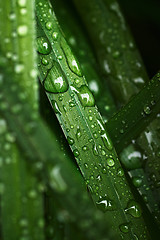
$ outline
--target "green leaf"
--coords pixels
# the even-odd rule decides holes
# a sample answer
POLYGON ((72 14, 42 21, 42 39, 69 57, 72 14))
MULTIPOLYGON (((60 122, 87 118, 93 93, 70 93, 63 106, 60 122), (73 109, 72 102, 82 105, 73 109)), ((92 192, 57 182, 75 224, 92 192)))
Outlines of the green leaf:
MULTIPOLYGON (((127 210, 127 206, 133 198, 128 185, 124 176, 117 176, 117 171, 121 166, 108 135, 105 131, 101 116, 94 105, 94 100, 85 80, 82 76, 82 73, 78 63, 62 34, 54 14, 52 15, 52 8, 42 1, 37 1, 36 8, 38 23, 38 38, 47 38, 45 45, 51 45, 52 51, 44 57, 49 61, 47 66, 43 64, 44 55, 39 54, 39 63, 40 79, 46 91, 48 97, 54 109, 55 109, 55 104, 59 110, 57 116, 65 134, 66 138, 73 139, 71 148, 83 174, 92 194, 92 197, 97 206, 102 210, 106 212, 106 216, 112 224, 112 226, 119 235, 123 234, 125 238, 129 236, 133 236, 132 229, 136 235, 140 235, 138 224, 143 225, 143 220, 140 218, 135 219, 132 213, 131 216, 127 210), (128 230, 128 235, 122 233, 119 227, 129 221, 132 221, 132 226, 128 230), (68 88, 61 92, 62 87, 67 85, 68 82, 68 88), (45 13, 45 19, 42 21, 44 15, 45 13), (56 34, 56 39, 52 36, 56 34), (116 222, 114 219, 116 216, 116 222)), ((41 49, 39 45, 37 49, 41 49)))
MULTIPOLYGON (((43 228, 44 226, 43 213, 43 208, 42 185, 35 175, 25 157, 17 145, 16 140, 16 136, 13 129, 10 131, 4 118, 1 114, 1 123, 5 123, 6 129, 1 136, 0 140, 1 142, 1 166, 0 170, 1 174, 1 220, 2 224, 1 228, 3 240, 13 239, 14 240, 25 238, 30 239, 44 240, 43 228)), ((36 61, 34 48, 35 28, 33 20, 34 14, 34 6, 32 1, 23 1, 24 7, 19 5, 23 3, 21 1, 12 1, 8 0, 1 3, 1 31, 0 38, 1 46, 0 44, 1 56, 3 54, 9 61, 5 60, 4 65, 6 69, 11 67, 11 74, 14 80, 14 86, 11 91, 17 94, 17 85, 22 85, 24 90, 28 89, 28 94, 24 95, 20 93, 22 98, 28 100, 33 105, 38 105, 37 96, 37 79, 34 74, 33 67, 36 66, 36 61), (29 83, 32 82, 33 89, 29 88, 29 83), (22 13, 27 13, 27 17, 22 13), (23 30, 27 31, 25 35, 23 30), (32 72, 31 76, 28 74, 32 72)), ((12 114, 18 114, 18 111, 23 107, 19 100, 12 109, 12 114)), ((4 72, 1 68, 1 84, 7 87, 6 80, 4 77, 4 72)), ((7 103, 3 103, 1 98, 1 109, 7 108, 7 103)), ((3 92, 1 87, 1 97, 3 92)))
MULTIPOLYGON (((81 16, 95 50, 101 70, 107 81, 103 84, 109 83, 111 89, 118 106, 127 103, 131 96, 136 94, 143 86, 145 81, 149 81, 141 58, 126 24, 118 4, 116 0, 106 0, 100 2, 96 0, 88 1, 81 1, 73 0, 78 11, 81 16)), ((156 130, 159 128, 158 120, 154 121, 150 126, 134 145, 135 153, 138 152, 148 161, 144 161, 145 166, 144 169, 147 181, 149 182, 150 189, 158 205, 159 202, 159 188, 157 187, 159 182, 159 176, 158 172, 159 166, 159 160, 157 157, 159 150, 159 136, 156 130), (156 138, 156 142, 152 140, 156 138), (155 136, 151 138, 148 136, 155 136)), ((124 154, 121 155, 121 162, 125 158, 129 159, 131 152, 127 150, 124 154)), ((157 221, 157 210, 152 208, 155 216, 155 220, 157 221)), ((148 198, 147 201, 147 205, 153 205, 148 198)))

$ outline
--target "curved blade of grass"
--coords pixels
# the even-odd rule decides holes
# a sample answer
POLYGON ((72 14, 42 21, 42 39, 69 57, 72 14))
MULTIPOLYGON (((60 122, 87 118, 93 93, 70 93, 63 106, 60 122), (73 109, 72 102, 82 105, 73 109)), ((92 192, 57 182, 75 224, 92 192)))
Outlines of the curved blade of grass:
MULTIPOLYGON (((128 101, 131 96, 137 93, 148 79, 143 63, 136 48, 130 33, 127 27, 117 2, 113 0, 103 2, 94 0, 90 1, 81 1, 73 0, 85 24, 95 49, 101 68, 101 70, 106 77, 106 79, 110 84, 112 91, 120 106, 128 101), (106 62, 107 68, 104 67, 106 62), (104 70, 109 68, 109 71, 104 70)), ((137 142, 136 140, 136 145, 140 150, 143 160, 144 169, 153 195, 157 203, 159 202, 159 187, 157 187, 159 182, 159 160, 157 157, 159 147, 159 137, 156 130, 158 128, 157 121, 154 120, 147 130, 141 136, 137 142), (154 139, 156 138, 156 143, 150 136, 154 136, 154 139)), ((120 155, 122 159, 126 156, 126 151, 120 155)), ((127 155, 130 156, 130 151, 127 155)), ((158 214, 155 211, 155 216, 158 214)), ((157 217, 155 217, 156 221, 157 217)))
POLYGON ((48 97, 54 109, 56 110, 57 116, 62 126, 64 132, 70 143, 73 152, 91 191, 93 199, 97 206, 105 211, 106 211, 106 216, 110 221, 112 226, 121 237, 122 233, 124 238, 129 236, 134 237, 134 233, 142 236, 137 227, 137 224, 143 224, 143 220, 139 218, 135 218, 127 213, 126 214, 128 205, 134 202, 133 197, 123 175, 122 177, 117 177, 117 170, 121 167, 113 147, 104 128, 102 120, 94 104, 94 100, 92 95, 87 86, 77 62, 65 40, 60 29, 54 14, 52 16, 52 10, 45 1, 37 1, 36 9, 39 27, 37 43, 37 49, 39 53, 39 64, 40 78, 47 92, 48 97), (124 235, 121 231, 121 224, 124 224, 132 220, 132 227, 128 229, 128 233, 124 235), (48 61, 47 67, 46 67, 43 60, 44 56, 48 61), (126 193, 127 199, 122 195, 126 193), (43 31, 39 28, 41 24, 43 31), (60 83, 56 84, 61 80, 62 87, 60 83), (105 175, 102 173, 104 168, 105 175), (115 223, 114 216, 116 216, 116 221, 115 223), (43 46, 47 46, 44 50, 43 46), (120 186, 120 181, 123 187, 120 186))
MULTIPOLYGON (((39 190, 40 184, 34 174, 31 170, 26 160, 16 143, 14 134, 11 134, 6 127, 6 131, 1 138, 2 146, 1 156, 3 157, 3 164, 1 167, 1 183, 3 187, 3 193, 1 196, 1 206, 2 228, 2 236, 4 240, 12 239, 15 240, 22 238, 33 239, 44 239, 43 230, 43 203, 42 192, 39 190)), ((34 25, 33 18, 34 14, 32 1, 27 2, 23 9, 27 12, 27 17, 19 13, 22 8, 17 10, 17 1, 13 1, 7 0, 6 2, 2 1, 2 11, 3 21, 1 18, 1 27, 2 35, 0 36, 1 44, 1 50, 9 60, 8 64, 12 66, 12 74, 17 79, 17 83, 21 81, 21 85, 25 85, 29 84, 27 73, 33 69, 33 63, 35 66, 35 53, 33 48, 34 36, 34 25), (29 28, 27 36, 23 36, 19 29, 20 25, 23 31, 24 18, 26 22, 26 28, 29 28), (17 70, 21 68, 23 62, 23 75, 16 76, 17 70), (25 52, 29 51, 30 55, 24 58, 25 52), (17 37, 17 33, 21 35, 17 37), (20 48, 17 50, 17 45, 20 48), (17 61, 18 58, 19 64, 17 61), (29 44, 25 43, 29 42, 29 44)), ((37 95, 37 89, 34 88, 29 91, 29 99, 34 106, 37 102, 37 98, 34 96, 37 95)), ((37 86, 35 75, 32 79, 33 87, 37 86)), ((17 104, 13 110, 14 111, 21 106, 17 104)), ((6 104, 1 104, 1 108, 5 108, 6 104)), ((3 83, 5 87, 5 81, 3 83)), ((20 0, 18 4, 20 4, 20 0)))
MULTIPOLYGON (((71 47, 76 54, 83 70, 83 72, 86 77, 90 89, 94 95, 96 100, 97 105, 105 121, 110 119, 116 111, 116 106, 109 90, 108 86, 102 86, 102 78, 97 73, 98 69, 96 60, 93 54, 87 38, 86 37, 85 33, 81 27, 80 23, 77 19, 77 15, 75 10, 71 4, 69 4, 62 0, 60 1, 54 2, 54 9, 55 11, 63 31, 71 47), (67 23, 63 20, 67 18, 67 23)), ((132 145, 129 145, 125 150, 123 157, 120 157, 120 160, 128 174, 131 179, 131 182, 134 187, 139 192, 140 196, 144 196, 144 202, 146 205, 146 198, 148 199, 147 206, 150 212, 155 212, 157 215, 157 205, 151 190, 149 188, 149 184, 144 171, 142 167, 142 158, 138 158, 142 155, 140 154, 139 150, 132 145)), ((123 170, 118 172, 123 175, 123 170)), ((115 147, 119 147, 117 144, 115 147)), ((148 217, 152 219, 152 216, 148 217)))
MULTIPOLYGON (((100 238, 106 240, 110 239, 110 240, 114 239, 110 229, 108 227, 108 221, 103 213, 95 209, 92 202, 88 197, 86 190, 86 186, 84 186, 81 175, 73 164, 65 159, 63 155, 59 153, 58 149, 59 147, 54 136, 53 136, 39 116, 35 118, 35 114, 31 110, 30 104, 24 100, 20 99, 23 106, 23 111, 19 111, 17 115, 13 114, 12 110, 16 104, 20 101, 19 94, 16 95, 13 90, 15 85, 11 75, 7 76, 6 69, 3 69, 3 74, 5 71, 5 80, 6 78, 5 86, 1 84, 2 93, 1 102, 4 105, 9 107, 5 108, 0 108, 0 111, 7 121, 9 127, 16 135, 17 141, 23 150, 23 153, 27 155, 27 159, 30 161, 33 171, 37 173, 42 179, 44 183, 48 183, 56 195, 56 197, 61 205, 65 208, 70 219, 73 223, 77 224, 78 229, 84 234, 86 238, 91 240, 97 239, 97 233, 100 238)), ((18 86, 18 94, 25 90, 18 86)))
POLYGON ((110 135, 112 140, 117 147, 116 148, 117 152, 120 153, 125 147, 127 145, 134 139, 138 137, 139 135, 146 127, 157 115, 160 111, 160 73, 158 73, 152 78, 153 79, 147 83, 139 93, 134 96, 129 102, 110 119, 106 124, 106 128, 110 135))

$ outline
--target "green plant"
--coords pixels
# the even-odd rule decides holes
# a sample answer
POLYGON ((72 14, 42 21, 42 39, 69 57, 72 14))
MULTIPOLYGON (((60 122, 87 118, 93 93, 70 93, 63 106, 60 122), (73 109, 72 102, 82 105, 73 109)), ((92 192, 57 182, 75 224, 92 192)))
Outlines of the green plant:
POLYGON ((73 1, 87 28, 87 34, 77 14, 73 14, 74 8, 72 2, 69 8, 65 1, 31 0, 8 0, 0 3, 0 65, 1 104, 0 109, 0 145, 1 149, 0 164, 0 170, 1 236, 2 240, 71 239, 97 239, 101 240, 110 239, 156 239, 156 234, 159 234, 159 190, 150 173, 158 178, 159 162, 157 157, 159 146, 159 137, 157 131, 158 119, 151 123, 159 111, 159 73, 139 91, 142 85, 140 79, 137 86, 134 81, 139 78, 148 79, 136 46, 133 49, 133 41, 116 1, 107 0, 73 1), (142 154, 138 144, 144 149, 149 160, 147 166, 143 166, 142 160, 135 157, 129 158, 136 153, 142 154), (152 150, 146 134, 147 131, 155 136, 155 146, 152 150), (132 67, 132 63, 141 61, 142 68, 132 67), (109 43, 114 51, 106 53, 109 43), (138 138, 136 145, 131 143, 132 138, 138 138), (156 165, 151 163, 151 152, 156 165), (135 98, 128 99, 133 93, 135 98), (124 78, 118 78, 122 72, 124 78), (126 104, 123 108, 119 108, 122 104, 126 104), (135 110, 138 103, 140 107, 135 110), (149 124, 149 130, 145 129, 149 124), (91 40, 88 40, 88 33, 91 40), (124 52, 120 54, 122 48, 124 52))

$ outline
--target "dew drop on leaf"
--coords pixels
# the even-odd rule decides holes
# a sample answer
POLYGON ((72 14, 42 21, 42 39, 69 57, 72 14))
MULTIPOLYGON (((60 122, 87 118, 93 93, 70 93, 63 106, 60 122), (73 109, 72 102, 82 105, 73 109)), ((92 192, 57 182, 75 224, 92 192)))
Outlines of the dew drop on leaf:
POLYGON ((62 93, 67 91, 69 86, 66 77, 60 67, 58 63, 56 62, 55 61, 52 67, 49 71, 43 83, 46 91, 52 93, 62 93))
POLYGON ((57 32, 53 32, 52 35, 53 40, 56 41, 58 38, 58 33, 57 32))
POLYGON ((77 94, 80 101, 83 107, 93 107, 95 105, 95 101, 93 95, 89 89, 86 85, 83 85, 79 88, 78 89, 77 94))
POLYGON ((104 212, 109 211, 111 211, 115 209, 115 207, 113 201, 109 199, 105 196, 106 197, 100 197, 98 201, 96 202, 97 206, 100 210, 104 212))
POLYGON ((126 207, 125 212, 131 215, 136 218, 138 218, 142 215, 142 211, 140 205, 134 200, 130 200, 127 205, 127 209, 126 207))
POLYGON ((132 181, 134 186, 136 187, 140 187, 142 184, 142 178, 138 177, 133 177, 132 181))
POLYGON ((48 54, 51 52, 51 46, 49 42, 46 37, 38 37, 36 42, 37 44, 37 51, 41 54, 47 55, 48 54))
POLYGON ((107 165, 111 167, 114 166, 115 163, 113 158, 107 158, 106 163, 107 161, 107 165))
POLYGON ((77 157, 81 154, 79 152, 76 148, 73 152, 74 156, 77 157))
POLYGON ((53 22, 47 22, 46 24, 46 28, 49 30, 51 30, 53 26, 52 23, 53 22))
POLYGON ((121 224, 119 227, 120 231, 124 233, 128 233, 129 231, 129 224, 127 223, 123 223, 125 224, 121 224))
POLYGON ((69 144, 69 145, 73 145, 74 143, 74 139, 68 136, 67 139, 67 140, 69 144))
POLYGON ((61 114, 61 112, 56 101, 55 100, 51 100, 52 105, 53 109, 56 114, 61 114))
POLYGON ((145 105, 144 108, 144 113, 148 115, 151 113, 151 110, 149 106, 147 105, 145 105))
POLYGON ((75 58, 71 50, 68 46, 65 40, 63 38, 61 41, 61 48, 62 48, 66 58, 66 60, 71 71, 77 75, 77 76, 81 77, 82 75, 79 63, 78 62, 75 58))

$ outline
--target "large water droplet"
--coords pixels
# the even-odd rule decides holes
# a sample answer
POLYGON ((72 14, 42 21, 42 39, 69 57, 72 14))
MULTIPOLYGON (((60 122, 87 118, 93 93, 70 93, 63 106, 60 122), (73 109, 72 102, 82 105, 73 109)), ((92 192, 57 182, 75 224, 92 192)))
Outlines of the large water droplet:
POLYGON ((127 205, 127 208, 125 210, 126 212, 136 218, 139 218, 141 216, 142 212, 140 205, 134 200, 130 200, 127 205))
POLYGON ((73 72, 77 75, 81 77, 82 75, 79 63, 78 62, 75 58, 71 50, 68 46, 65 40, 63 38, 61 41, 61 46, 65 55, 67 63, 68 63, 68 65, 72 72, 73 72))
POLYGON ((48 54, 51 52, 51 46, 49 42, 46 37, 38 37, 37 40, 37 51, 41 54, 45 54, 43 55, 48 54))
POLYGON ((56 93, 62 93, 67 91, 69 86, 68 83, 67 79, 62 70, 57 62, 54 62, 53 66, 52 67, 49 71, 44 81, 44 87, 47 92, 56 93))
POLYGON ((98 201, 97 203, 96 201, 97 206, 100 210, 104 212, 109 211, 111 211, 115 209, 115 207, 112 200, 108 199, 105 195, 105 197, 100 197, 98 201))
POLYGON ((82 105, 85 107, 91 107, 95 105, 95 101, 92 93, 86 85, 83 85, 79 88, 78 89, 77 93, 79 100, 80 100, 82 105))

